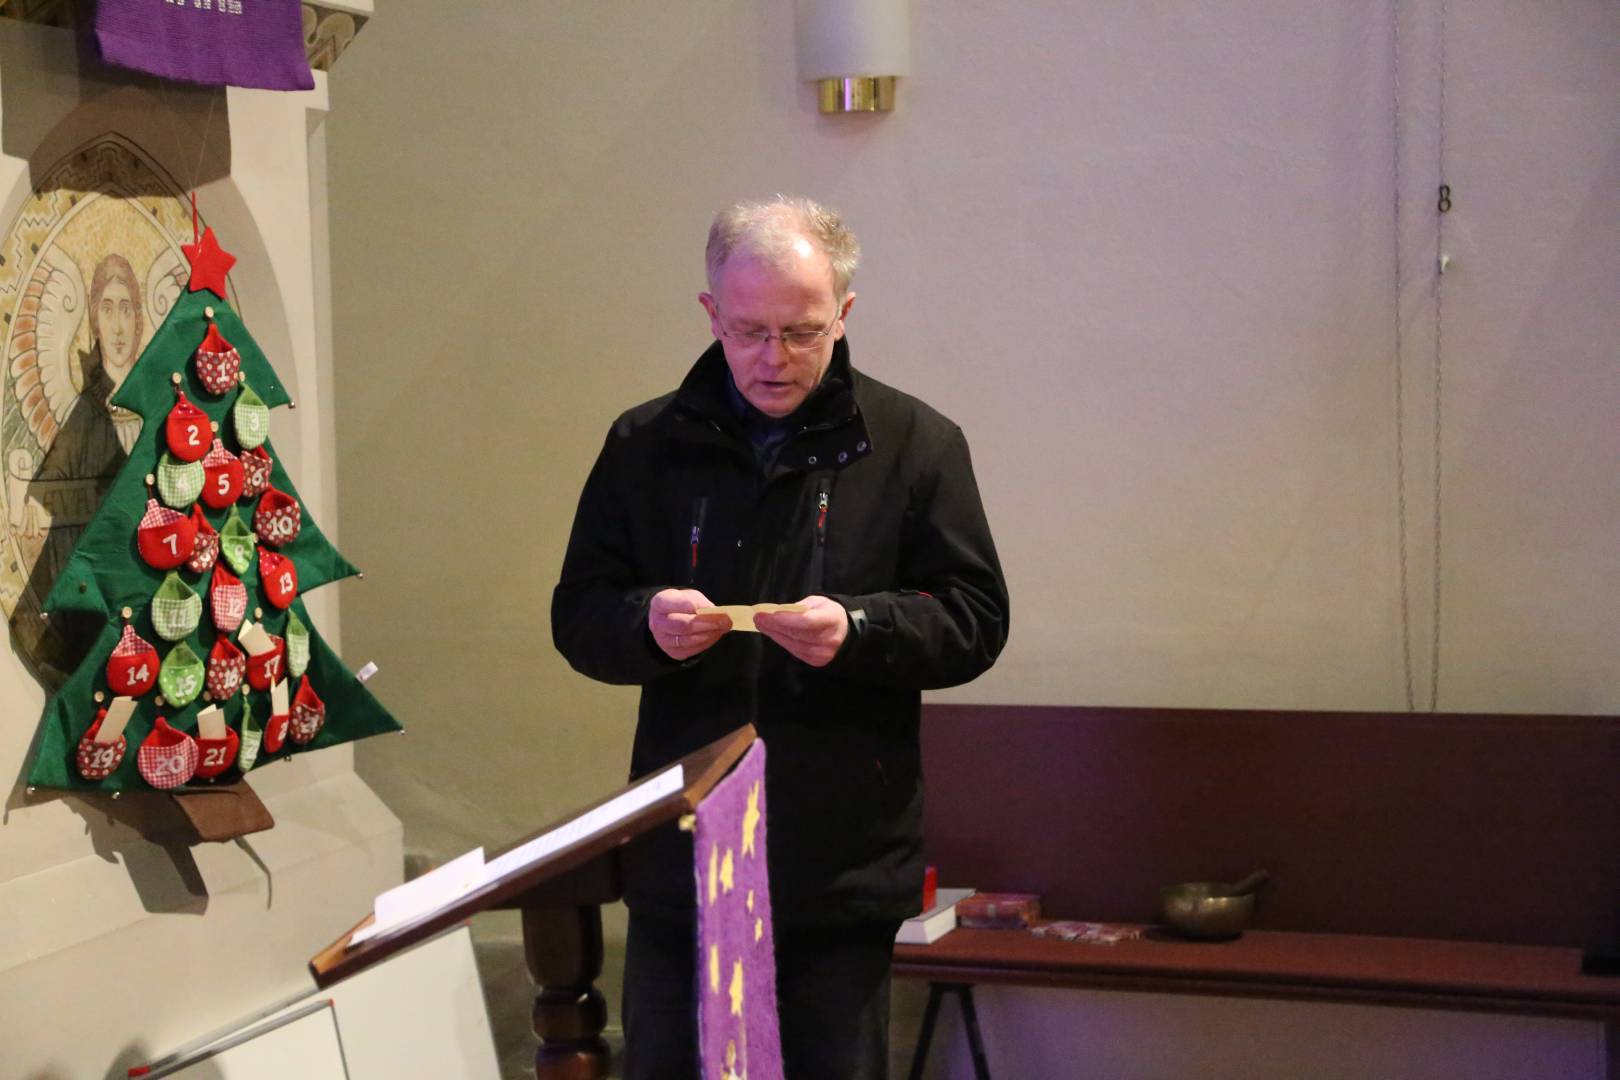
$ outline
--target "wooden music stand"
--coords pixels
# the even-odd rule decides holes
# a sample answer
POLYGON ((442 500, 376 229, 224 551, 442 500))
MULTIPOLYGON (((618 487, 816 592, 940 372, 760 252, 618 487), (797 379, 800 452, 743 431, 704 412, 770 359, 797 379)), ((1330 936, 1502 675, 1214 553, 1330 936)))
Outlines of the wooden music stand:
MULTIPOLYGON (((618 851, 633 838, 694 813, 699 802, 730 770, 757 738, 753 727, 747 725, 683 758, 683 788, 644 807, 596 835, 583 838, 479 888, 419 920, 349 948, 350 937, 374 920, 370 914, 309 961, 317 987, 324 988, 460 924, 481 911, 514 908, 521 911, 527 967, 539 989, 533 1009, 534 1030, 541 1040, 534 1063, 537 1080, 596 1080, 609 1074, 609 1049, 600 1036, 606 1022, 606 1002, 594 983, 602 972, 603 944, 600 905, 618 900, 621 894, 618 851)), ((581 816, 623 794, 617 791, 501 849, 492 859, 581 816)))

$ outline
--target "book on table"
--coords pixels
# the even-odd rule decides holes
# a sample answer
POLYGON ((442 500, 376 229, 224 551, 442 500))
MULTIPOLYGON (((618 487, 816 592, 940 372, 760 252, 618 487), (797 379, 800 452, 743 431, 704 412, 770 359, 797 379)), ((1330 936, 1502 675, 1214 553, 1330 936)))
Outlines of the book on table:
POLYGON ((988 893, 980 892, 961 902, 956 913, 958 925, 964 928, 983 929, 1030 929, 1038 923, 1042 913, 1039 894, 1023 893, 988 893))
POLYGON ((956 905, 962 900, 972 895, 975 890, 968 888, 939 888, 934 905, 926 911, 902 922, 895 939, 897 944, 931 944, 956 927, 956 905))

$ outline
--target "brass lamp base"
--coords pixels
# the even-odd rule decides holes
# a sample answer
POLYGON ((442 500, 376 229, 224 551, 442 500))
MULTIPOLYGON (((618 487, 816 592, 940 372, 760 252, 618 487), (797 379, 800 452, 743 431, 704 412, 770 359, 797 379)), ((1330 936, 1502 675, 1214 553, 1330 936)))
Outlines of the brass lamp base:
POLYGON ((896 76, 855 76, 823 79, 818 82, 819 107, 822 113, 879 112, 892 111, 894 107, 896 76))

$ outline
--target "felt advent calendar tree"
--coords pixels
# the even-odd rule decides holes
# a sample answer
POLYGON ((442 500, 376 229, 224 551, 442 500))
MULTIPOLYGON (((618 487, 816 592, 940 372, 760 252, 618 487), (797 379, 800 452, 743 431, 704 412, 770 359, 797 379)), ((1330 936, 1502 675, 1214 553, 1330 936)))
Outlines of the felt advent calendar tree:
POLYGON ((235 259, 219 248, 211 229, 182 249, 191 264, 190 283, 111 401, 144 419, 137 442, 47 597, 46 612, 78 611, 105 619, 105 626, 83 661, 47 706, 28 783, 36 786, 110 792, 171 789, 232 779, 292 754, 398 729, 399 725, 322 640, 300 597, 312 589, 357 573, 312 521, 269 441, 270 410, 291 403, 278 377, 224 296, 225 275, 235 259))

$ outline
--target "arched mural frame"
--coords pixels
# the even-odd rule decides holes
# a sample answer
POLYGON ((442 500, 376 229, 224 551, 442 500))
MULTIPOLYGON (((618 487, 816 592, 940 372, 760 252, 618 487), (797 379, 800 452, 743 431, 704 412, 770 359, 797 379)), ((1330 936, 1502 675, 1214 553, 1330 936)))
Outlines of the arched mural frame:
MULTIPOLYGON (((178 246, 192 239, 192 209, 185 187, 154 153, 124 131, 112 127, 52 154, 88 120, 155 103, 143 88, 123 87, 77 108, 40 142, 22 192, 13 191, 3 204, 15 207, 0 241, 0 607, 10 622, 12 650, 49 693, 78 665, 90 630, 62 617, 42 618, 39 605, 123 460, 123 452, 139 429, 139 418, 119 413, 105 403, 186 284, 187 266, 178 246), (132 341, 105 330, 106 315, 89 309, 90 300, 139 293, 132 341)), ((251 215, 230 176, 214 176, 200 189, 199 228, 212 218, 230 247, 255 261, 256 326, 271 343, 288 339, 284 315, 251 215)), ((242 311, 234 272, 226 290, 231 305, 242 311)))

